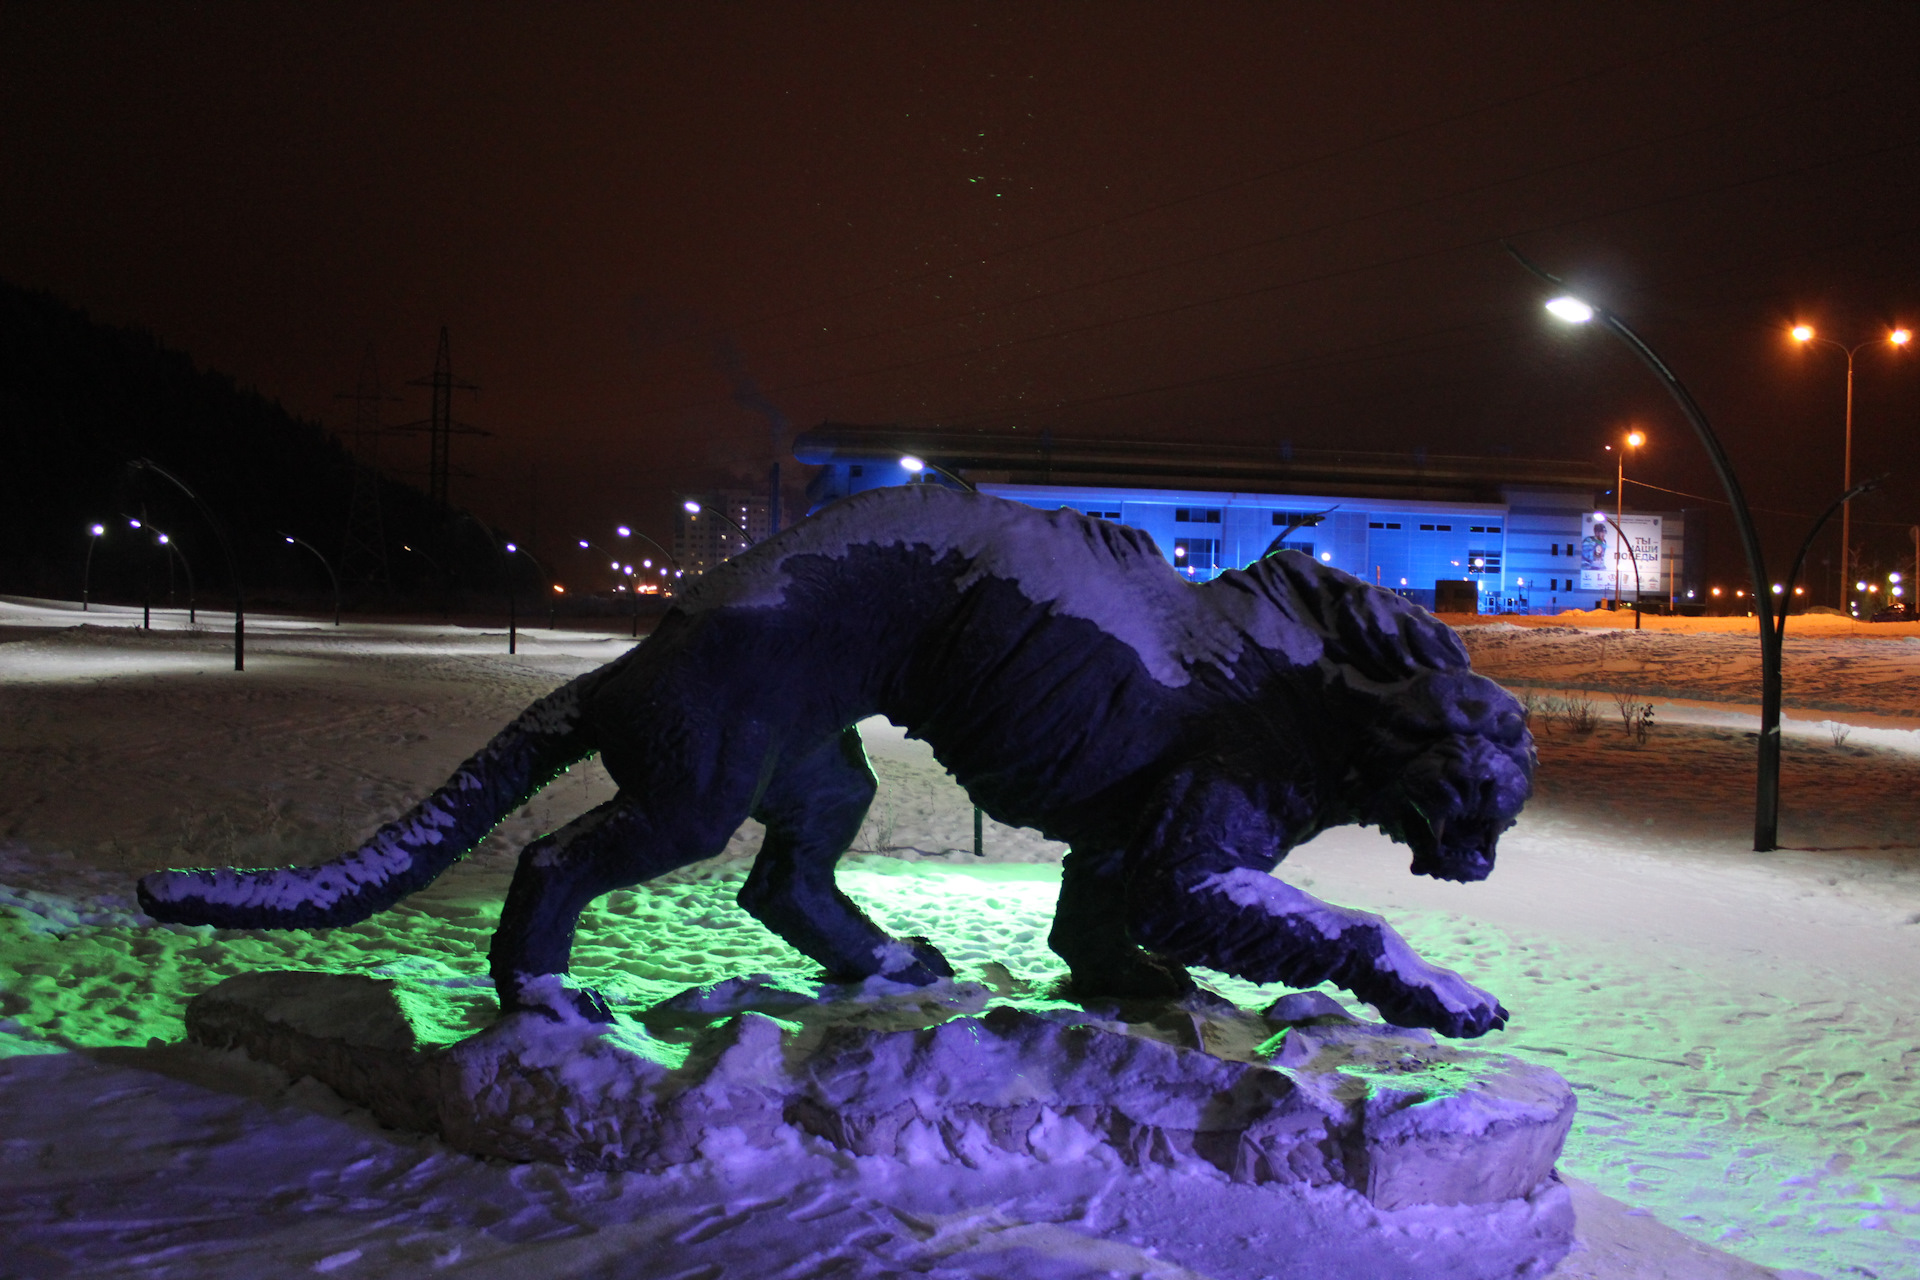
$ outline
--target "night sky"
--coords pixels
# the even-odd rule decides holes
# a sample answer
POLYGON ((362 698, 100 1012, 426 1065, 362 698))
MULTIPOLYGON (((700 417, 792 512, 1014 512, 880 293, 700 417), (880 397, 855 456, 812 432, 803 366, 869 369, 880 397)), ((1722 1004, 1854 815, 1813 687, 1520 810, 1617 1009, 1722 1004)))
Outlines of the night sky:
MULTIPOLYGON (((1650 376, 1601 332, 1563 330, 1539 311, 1540 290, 1498 247, 1508 237, 1618 310, 1667 357, 1716 421, 1780 559, 1840 486, 1844 358, 1796 348, 1783 331, 1801 319, 1850 344, 1920 320, 1920 5, 1739 3, 1386 5, 26 5, 0 7, 0 275, 133 325, 337 428, 369 341, 396 392, 387 421, 421 418, 438 325, 450 325, 456 373, 484 388, 455 409, 493 438, 456 442, 454 500, 547 547, 628 519, 663 535, 677 494, 731 477, 760 479, 797 430, 829 420, 1088 436, 1595 458, 1632 423, 1652 436, 1629 474, 1685 493, 1718 494, 1702 454, 1650 376)), ((1893 553, 1920 515, 1920 353, 1868 348, 1858 359, 1855 476, 1896 472, 1893 493, 1855 508, 1857 542, 1893 553)), ((390 439, 382 458, 396 470, 424 468, 425 441, 390 439)), ((1713 559, 1730 568, 1736 547, 1722 523, 1713 559)))

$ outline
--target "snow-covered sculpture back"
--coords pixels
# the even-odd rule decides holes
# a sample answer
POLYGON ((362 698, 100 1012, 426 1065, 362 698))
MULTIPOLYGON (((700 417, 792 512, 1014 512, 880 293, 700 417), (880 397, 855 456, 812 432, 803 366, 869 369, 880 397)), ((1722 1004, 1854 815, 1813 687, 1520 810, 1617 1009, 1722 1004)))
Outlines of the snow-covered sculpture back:
POLYGON ((1269 875, 1291 848, 1336 824, 1370 824, 1413 849, 1413 873, 1471 882, 1492 871, 1496 842, 1529 796, 1535 754, 1517 702, 1470 669, 1466 653, 1446 626, 1394 595, 1289 551, 1197 586, 1180 577, 1143 532, 1063 510, 1049 513, 979 495, 920 486, 872 490, 835 505, 704 577, 643 645, 537 701, 428 798, 352 854, 314 869, 160 871, 140 881, 141 905, 158 919, 254 928, 339 926, 363 919, 431 881, 566 767, 597 752, 620 789, 615 798, 526 847, 489 954, 501 1006, 609 1017, 596 993, 564 984, 576 919, 592 899, 717 853, 749 813, 768 830, 739 900, 757 919, 839 978, 929 983, 952 971, 927 939, 890 937, 834 886, 833 867, 858 832, 877 787, 853 725, 879 713, 922 738, 986 813, 1070 844, 1050 946, 1068 963, 1077 995, 1172 996, 1190 989, 1189 963, 1303 988, 1329 979, 1375 1005, 1390 1022, 1472 1037, 1505 1023, 1494 997, 1419 957, 1378 917, 1325 904, 1269 875))

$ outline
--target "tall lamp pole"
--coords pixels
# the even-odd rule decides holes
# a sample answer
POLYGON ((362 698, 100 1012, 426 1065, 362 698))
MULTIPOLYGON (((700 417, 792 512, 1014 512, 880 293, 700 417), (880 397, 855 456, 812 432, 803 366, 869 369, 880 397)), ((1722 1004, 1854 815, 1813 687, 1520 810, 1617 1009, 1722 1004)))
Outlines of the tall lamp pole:
POLYGON ((331 565, 324 556, 311 544, 293 535, 282 533, 285 544, 301 546, 311 552, 322 564, 329 576, 332 586, 334 601, 334 626, 341 626, 341 593, 338 579, 331 565))
MULTIPOLYGON (((1568 323, 1581 324, 1596 321, 1622 341, 1660 380, 1696 432, 1726 493, 1756 587, 1755 600, 1761 643, 1762 692, 1755 805, 1754 849, 1763 852, 1778 848, 1782 634, 1774 625, 1773 606, 1762 546, 1740 484, 1703 411, 1667 364, 1618 315, 1573 295, 1561 293, 1544 304, 1551 314, 1568 323)), ((1508 250, 1525 269, 1547 284, 1563 289, 1565 283, 1509 245, 1508 250)))
POLYGON ((89 541, 83 565, 83 578, 82 603, 83 611, 89 611, 90 565, 92 556, 100 538, 106 531, 106 527, 100 523, 95 523, 89 526, 89 541))
POLYGON ((703 513, 717 516, 737 531, 746 547, 754 546, 754 541, 743 526, 719 509, 706 507, 696 500, 688 499, 682 505, 684 510, 696 517, 703 513))
MULTIPOLYGON (((1790 336, 1803 345, 1815 342, 1832 347, 1845 355, 1847 361, 1843 463, 1843 489, 1851 493, 1853 486, 1851 475, 1851 444, 1853 428, 1854 382, 1854 357, 1859 351, 1876 344, 1883 339, 1865 341, 1849 347, 1839 342, 1819 336, 1811 326, 1799 323, 1790 330, 1790 336)), ((1851 579, 1850 500, 1842 502, 1841 512, 1840 605, 1846 606, 1846 584, 1851 579)), ((1891 330, 1883 340, 1896 349, 1906 346, 1911 340, 1911 332, 1904 327, 1891 330)))
MULTIPOLYGON (((1611 523, 1615 534, 1614 570, 1617 592, 1619 551, 1628 543, 1623 528, 1617 520, 1609 522, 1603 511, 1595 511, 1595 519, 1603 524, 1611 523)), ((1630 556, 1634 571, 1636 590, 1636 597, 1634 613, 1636 630, 1641 630, 1641 615, 1639 605, 1639 597, 1641 593, 1641 583, 1636 552, 1630 556)))
MULTIPOLYGON (((189 605, 189 626, 197 625, 196 604, 196 586, 190 563, 185 555, 166 533, 148 524, 147 528, 154 533, 156 544, 162 547, 172 556, 177 556, 185 572, 188 583, 189 605)), ((170 568, 168 605, 172 606, 172 581, 170 568)))
MULTIPOLYGON (((1629 431, 1625 438, 1625 442, 1617 457, 1616 516, 1613 522, 1618 538, 1614 560, 1614 606, 1616 611, 1620 602, 1620 576, 1618 572, 1618 546, 1624 543, 1623 519, 1624 505, 1624 460, 1627 450, 1640 447, 1647 439, 1643 433, 1636 429, 1629 431)), ((1638 629, 1638 607, 1639 585, 1636 555, 1635 562, 1636 590, 1636 629, 1638 629)))
POLYGON ((224 527, 197 494, 176 477, 149 459, 142 458, 131 463, 131 469, 148 471, 166 480, 182 492, 199 510, 220 542, 227 561, 235 598, 234 671, 244 671, 244 596, 235 558, 224 527))
POLYGON ((942 476, 951 481, 963 491, 971 493, 978 491, 974 485, 952 471, 914 455, 902 455, 899 460, 899 465, 907 472, 918 477, 920 483, 925 483, 928 471, 942 476))

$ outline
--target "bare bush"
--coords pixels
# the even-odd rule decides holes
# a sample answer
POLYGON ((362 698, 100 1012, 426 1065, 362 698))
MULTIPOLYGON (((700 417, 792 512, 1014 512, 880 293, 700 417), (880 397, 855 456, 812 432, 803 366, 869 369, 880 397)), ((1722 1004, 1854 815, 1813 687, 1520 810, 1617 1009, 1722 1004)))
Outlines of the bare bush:
POLYGON ((1591 734, 1598 726, 1598 712, 1592 700, 1583 693, 1568 695, 1561 700, 1561 714, 1570 730, 1577 735, 1591 734))
POLYGON ((1826 723, 1833 745, 1837 747, 1844 745, 1851 731, 1851 726, 1838 721, 1828 720, 1826 723))

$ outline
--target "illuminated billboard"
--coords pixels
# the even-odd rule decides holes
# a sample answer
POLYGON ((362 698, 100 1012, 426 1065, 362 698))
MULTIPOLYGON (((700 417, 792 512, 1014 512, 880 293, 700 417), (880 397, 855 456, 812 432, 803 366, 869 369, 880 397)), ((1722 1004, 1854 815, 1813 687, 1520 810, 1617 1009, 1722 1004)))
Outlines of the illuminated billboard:
POLYGON ((1638 566, 1637 590, 1644 595, 1666 594, 1666 587, 1663 576, 1662 517, 1655 515, 1624 515, 1617 520, 1621 528, 1616 532, 1614 516, 1589 511, 1581 516, 1579 589, 1614 594, 1618 575, 1618 594, 1631 597, 1636 591, 1635 562, 1638 566), (1618 546, 1622 532, 1631 549, 1618 546))

